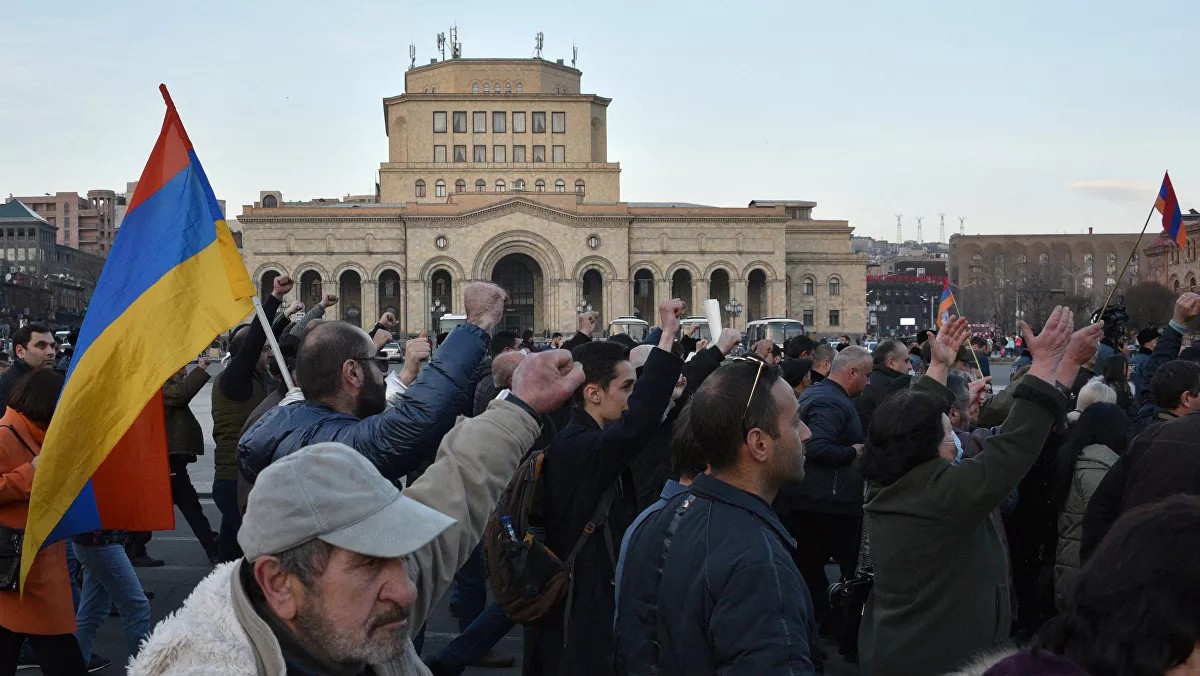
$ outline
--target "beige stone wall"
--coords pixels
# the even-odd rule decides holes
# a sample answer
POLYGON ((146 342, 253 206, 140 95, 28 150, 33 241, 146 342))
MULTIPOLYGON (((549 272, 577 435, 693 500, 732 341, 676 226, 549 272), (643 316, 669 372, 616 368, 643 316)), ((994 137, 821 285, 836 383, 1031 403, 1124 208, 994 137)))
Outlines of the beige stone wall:
MULTIPOLYGON (((433 93, 472 93, 472 84, 479 84, 482 96, 482 83, 501 84, 503 92, 507 85, 515 95, 518 83, 526 93, 557 93, 578 94, 580 90, 581 71, 548 61, 531 59, 458 59, 442 61, 435 64, 419 65, 405 73, 405 91, 410 94, 433 93)), ((488 92, 495 97, 496 92, 488 92)))

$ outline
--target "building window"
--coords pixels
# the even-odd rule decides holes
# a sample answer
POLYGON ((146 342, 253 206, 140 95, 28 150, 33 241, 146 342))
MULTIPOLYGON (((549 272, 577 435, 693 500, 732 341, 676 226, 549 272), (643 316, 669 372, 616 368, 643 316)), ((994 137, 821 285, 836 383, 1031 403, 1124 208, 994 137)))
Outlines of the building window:
POLYGON ((277 208, 278 204, 277 199, 274 195, 267 195, 262 199, 262 204, 263 208, 277 208))
POLYGON ((493 86, 493 93, 497 95, 501 94, 501 85, 499 82, 495 82, 493 86))
POLYGON ((446 197, 446 184, 444 180, 438 179, 435 183, 435 197, 446 197))
POLYGON ((505 93, 507 94, 512 93, 512 87, 511 82, 506 82, 505 85, 505 93))
POLYGON ((533 145, 533 162, 537 163, 546 161, 545 154, 545 145, 533 145))
POLYGON ((454 133, 467 133, 467 115, 465 111, 454 111, 452 119, 454 133))
POLYGON ((486 182, 482 179, 478 179, 475 184, 476 192, 484 192, 486 189, 486 182))
POLYGON ((828 283, 829 295, 832 296, 840 296, 840 280, 836 278, 831 278, 828 283))
POLYGON ((504 179, 496 179, 495 186, 496 192, 502 192, 500 193, 506 192, 506 185, 504 179))
POLYGON ((515 163, 522 163, 526 162, 526 146, 522 145, 513 145, 513 156, 512 161, 515 163))
POLYGON ((512 133, 526 133, 526 112, 512 112, 512 133))
POLYGON ((546 116, 545 112, 534 112, 532 115, 532 133, 546 133, 546 116))
POLYGON ((554 145, 552 148, 552 161, 558 163, 565 162, 565 146, 561 145, 554 145))
POLYGON ((585 183, 583 179, 577 179, 575 182, 575 193, 581 195, 585 193, 585 183))
POLYGON ((493 145, 493 162, 499 163, 506 162, 506 146, 502 145, 493 145))
POLYGON ((484 83, 483 86, 483 93, 490 93, 490 87, 489 83, 484 83))
POLYGON ((455 145, 453 148, 453 162, 467 162, 467 153, 465 145, 455 145))
POLYGON ((552 127, 552 133, 565 133, 566 129, 565 118, 565 112, 554 112, 551 117, 552 127))
POLYGON ((802 317, 802 322, 805 327, 811 328, 814 323, 814 310, 803 310, 802 317))
POLYGON ((445 133, 447 130, 447 113, 443 111, 433 112, 433 131, 436 133, 445 133))
POLYGON ((599 247, 601 242, 599 237, 597 235, 593 234, 588 237, 586 241, 587 245, 590 249, 596 249, 599 247))
POLYGON ((446 163, 446 145, 434 145, 434 162, 441 163, 446 163))
POLYGON ((426 185, 424 180, 418 179, 415 184, 415 196, 418 198, 422 198, 426 196, 426 185))
POLYGON ((829 310, 829 326, 833 327, 840 325, 840 310, 829 310))
POLYGON ((455 183, 455 193, 461 193, 466 191, 466 182, 462 179, 458 179, 455 183))
POLYGON ((479 84, 478 82, 473 82, 471 86, 472 95, 473 94, 478 94, 480 93, 480 89, 479 84))
POLYGON ((492 115, 492 127, 494 133, 506 133, 506 122, 507 116, 505 112, 496 111, 492 115))
POLYGON ((444 235, 438 235, 435 240, 435 246, 440 249, 445 249, 448 245, 448 238, 444 235))
POLYGON ((519 93, 523 93, 523 83, 521 82, 517 82, 516 85, 516 92, 519 93))
POLYGON ((546 185, 544 179, 537 179, 535 182, 535 192, 545 192, 546 185))
POLYGON ((472 130, 476 133, 487 133, 487 127, 486 122, 487 116, 486 112, 479 111, 473 113, 473 119, 472 130))
POLYGON ((473 162, 482 163, 486 162, 486 146, 482 145, 475 145, 473 148, 473 162))
POLYGON ((565 185, 566 187, 565 180, 559 179, 555 181, 555 192, 560 193, 565 192, 565 185))
POLYGON ((526 187, 525 181, 522 179, 516 179, 513 183, 513 190, 516 192, 524 192, 526 187))
POLYGON ((802 291, 803 295, 808 296, 814 295, 814 290, 815 284, 813 278, 805 278, 802 283, 802 291))

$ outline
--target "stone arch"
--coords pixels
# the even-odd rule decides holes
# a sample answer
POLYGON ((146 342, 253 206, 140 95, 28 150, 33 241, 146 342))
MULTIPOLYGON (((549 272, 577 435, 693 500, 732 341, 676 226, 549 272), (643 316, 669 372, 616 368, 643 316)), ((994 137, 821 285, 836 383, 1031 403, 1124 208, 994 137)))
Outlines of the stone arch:
POLYGON ((314 271, 320 275, 322 279, 329 279, 330 277, 326 268, 322 265, 313 261, 307 261, 296 266, 295 271, 295 275, 297 278, 305 272, 314 271))
POLYGON ((574 280, 580 280, 585 272, 589 269, 595 269, 599 270, 607 282, 615 279, 617 275, 615 267, 608 259, 601 256, 587 256, 579 261, 574 268, 572 276, 574 280))
POLYGON ((700 269, 694 264, 688 261, 675 261, 667 270, 666 278, 669 279, 673 277, 675 272, 681 269, 687 270, 691 276, 693 280, 700 278, 700 269))
POLYGON ((272 262, 260 264, 255 270, 252 277, 256 280, 260 280, 265 273, 272 271, 279 273, 279 275, 283 275, 287 274, 286 267, 281 264, 272 262))
POLYGON ((755 260, 744 267, 742 273, 742 279, 748 279, 750 272, 757 268, 761 268, 766 275, 768 282, 778 280, 779 276, 771 265, 765 261, 759 260, 755 260))
POLYGON ((446 269, 451 275, 452 279, 460 282, 466 279, 465 272, 457 260, 448 256, 443 255, 430 258, 421 269, 421 279, 426 282, 430 282, 433 272, 439 269, 446 269))
POLYGON ((631 265, 629 270, 630 280, 635 276, 637 271, 641 269, 645 269, 652 272, 656 280, 663 279, 664 277, 662 270, 659 266, 652 262, 647 260, 642 260, 631 265))
POLYGON ((510 253, 523 253, 528 255, 542 267, 543 273, 554 280, 562 280, 566 275, 564 263, 556 247, 544 236, 525 230, 513 230, 496 235, 482 245, 475 258, 472 270, 474 279, 490 279, 492 269, 499 260, 510 253))
POLYGON ((389 269, 398 273, 402 281, 405 277, 405 270, 403 265, 398 262, 389 260, 379 264, 372 270, 372 274, 369 279, 373 281, 378 279, 382 273, 389 269))
POLYGON ((332 280, 339 280, 344 272, 348 270, 353 270, 358 274, 362 282, 365 283, 371 278, 368 277, 366 268, 354 261, 346 261, 339 265, 334 271, 332 280))
POLYGON ((711 279, 712 274, 719 269, 724 269, 729 275, 731 282, 737 278, 737 267, 733 264, 725 260, 713 261, 704 271, 703 276, 706 279, 711 279))

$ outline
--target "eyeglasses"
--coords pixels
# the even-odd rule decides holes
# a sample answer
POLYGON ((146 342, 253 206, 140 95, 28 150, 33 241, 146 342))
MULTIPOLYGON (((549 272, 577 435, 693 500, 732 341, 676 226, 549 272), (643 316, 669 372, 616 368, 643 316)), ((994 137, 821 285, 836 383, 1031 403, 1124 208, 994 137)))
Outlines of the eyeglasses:
POLYGON ((730 360, 734 362, 751 362, 757 364, 757 368, 756 375, 749 393, 742 418, 743 424, 747 415, 748 415, 749 407, 752 401, 754 393, 761 376, 762 371, 766 367, 766 363, 762 360, 749 357, 737 357, 730 360))
POLYGON ((374 357, 355 357, 351 359, 357 362, 368 362, 373 364, 381 373, 386 374, 389 369, 389 365, 387 361, 374 357))

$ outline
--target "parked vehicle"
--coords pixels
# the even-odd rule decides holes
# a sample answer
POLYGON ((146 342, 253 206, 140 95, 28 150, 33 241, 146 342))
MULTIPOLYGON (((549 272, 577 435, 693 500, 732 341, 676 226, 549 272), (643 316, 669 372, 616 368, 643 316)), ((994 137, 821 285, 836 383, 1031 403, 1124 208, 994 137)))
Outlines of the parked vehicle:
POLYGON ((397 342, 389 342, 379 350, 379 355, 389 361, 403 361, 403 347, 397 342))
POLYGON ((610 322, 605 333, 605 337, 610 337, 617 334, 626 334, 631 338, 639 343, 644 340, 649 330, 649 324, 645 321, 632 316, 622 316, 610 322))
POLYGON ((711 344, 712 338, 712 333, 708 324, 707 318, 702 316, 694 316, 685 318, 680 321, 680 326, 679 335, 684 336, 690 336, 698 340, 708 340, 711 344), (691 333, 692 328, 697 325, 701 328, 694 337, 691 333))
MULTIPOLYGON (((770 317, 749 322, 746 327, 744 344, 748 347, 763 339, 770 339, 782 349, 785 342, 790 338, 808 334, 801 321, 788 318, 770 317)), ((830 345, 837 345, 835 341, 830 345)))
POLYGON ((439 334, 444 333, 448 333, 458 326, 462 324, 466 323, 466 314, 446 314, 441 317, 438 324, 438 330, 439 334))

